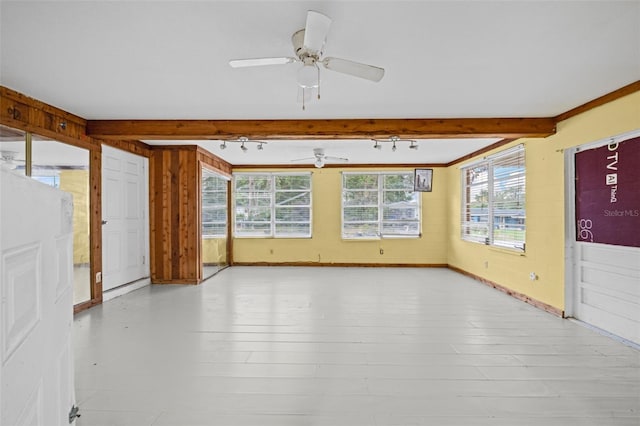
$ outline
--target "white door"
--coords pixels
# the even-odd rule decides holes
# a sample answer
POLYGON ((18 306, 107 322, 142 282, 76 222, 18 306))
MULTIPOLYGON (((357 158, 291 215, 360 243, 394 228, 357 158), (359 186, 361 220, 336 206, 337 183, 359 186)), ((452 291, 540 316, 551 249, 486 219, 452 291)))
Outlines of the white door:
POLYGON ((575 251, 575 268, 574 317, 604 330, 633 342, 640 344, 640 248, 580 242, 576 242, 575 251))
POLYGON ((640 344, 640 194, 638 190, 640 186, 640 140, 638 131, 576 148, 567 153, 567 229, 567 315, 573 317, 632 342, 640 344))
POLYGON ((148 203, 147 192, 146 158, 107 146, 102 145, 102 216, 103 268, 102 275, 104 291, 144 278, 149 275, 148 260, 147 216, 146 212, 148 203))
POLYGON ((73 203, 70 195, 33 180, 0 169, 0 363, 0 425, 68 425, 70 412, 75 402, 73 379, 73 359, 71 341, 71 329, 73 318, 73 203))

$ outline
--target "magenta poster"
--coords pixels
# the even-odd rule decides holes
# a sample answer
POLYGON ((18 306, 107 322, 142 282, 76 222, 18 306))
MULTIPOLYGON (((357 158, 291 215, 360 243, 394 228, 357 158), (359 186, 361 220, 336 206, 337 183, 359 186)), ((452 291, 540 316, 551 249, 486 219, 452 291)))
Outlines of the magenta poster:
POLYGON ((576 240, 623 246, 640 247, 640 136, 619 142, 612 142, 608 145, 576 153, 575 158, 576 182, 576 240))

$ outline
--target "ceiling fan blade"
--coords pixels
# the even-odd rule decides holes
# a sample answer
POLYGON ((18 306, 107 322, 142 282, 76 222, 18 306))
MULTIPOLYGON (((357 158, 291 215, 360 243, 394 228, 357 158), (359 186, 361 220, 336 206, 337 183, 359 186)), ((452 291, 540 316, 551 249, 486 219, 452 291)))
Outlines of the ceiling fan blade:
POLYGON ((303 47, 310 51, 321 53, 325 43, 326 39, 332 20, 327 16, 315 11, 309 10, 307 16, 303 45, 303 47))
POLYGON ((307 157, 309 158, 306 158, 294 159, 290 161, 292 162, 311 161, 315 161, 316 159, 316 157, 307 157))
POLYGON ((325 68, 338 72, 346 74, 376 82, 380 81, 384 75, 384 69, 379 67, 374 66, 338 58, 328 57, 321 61, 325 68))
POLYGON ((238 59, 229 61, 229 65, 234 68, 251 67, 258 66, 275 65, 279 65, 288 64, 296 61, 296 59, 291 57, 272 57, 268 58, 260 58, 238 59))
POLYGON ((325 156, 324 159, 330 161, 347 162, 349 161, 348 158, 339 157, 329 156, 325 156))

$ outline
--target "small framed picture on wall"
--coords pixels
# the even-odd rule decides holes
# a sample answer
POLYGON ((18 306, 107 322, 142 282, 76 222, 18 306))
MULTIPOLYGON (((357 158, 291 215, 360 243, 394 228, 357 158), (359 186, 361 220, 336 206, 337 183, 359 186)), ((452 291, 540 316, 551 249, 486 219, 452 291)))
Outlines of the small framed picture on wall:
POLYGON ((415 169, 414 182, 414 191, 423 192, 432 192, 432 187, 433 169, 415 169))

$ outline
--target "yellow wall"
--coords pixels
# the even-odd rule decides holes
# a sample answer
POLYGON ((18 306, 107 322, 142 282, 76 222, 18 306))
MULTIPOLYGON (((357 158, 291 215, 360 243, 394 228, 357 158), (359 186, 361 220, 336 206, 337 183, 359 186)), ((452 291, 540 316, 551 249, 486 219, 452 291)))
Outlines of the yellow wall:
MULTIPOLYGON (((558 123, 557 134, 544 139, 522 139, 511 144, 524 143, 526 167, 526 253, 523 255, 461 240, 459 223, 461 196, 460 165, 453 166, 448 169, 448 189, 447 210, 450 217, 448 232, 449 264, 558 308, 564 311, 564 219, 564 155, 562 149, 596 141, 640 128, 640 91, 558 123), (535 281, 529 280, 529 272, 535 272, 540 278, 535 281)), ((500 147, 496 152, 508 147, 500 147)))
MULTIPOLYGON (((341 240, 341 172, 347 170, 353 173, 354 169, 325 168, 321 169, 312 168, 312 224, 313 222, 312 239, 251 238, 234 238, 233 249, 234 262, 244 263, 249 262, 285 263, 290 262, 392 264, 447 264, 447 235, 446 230, 449 224, 446 205, 447 193, 447 170, 443 168, 434 168, 433 192, 422 193, 422 237, 414 239, 350 240, 341 240), (379 254, 381 248, 385 254, 379 254)), ((378 169, 357 169, 364 173, 368 171, 413 171, 413 169, 383 168, 378 169)))
MULTIPOLYGON (((522 139, 500 148, 496 152, 523 142, 525 149, 527 174, 526 201, 527 217, 526 250, 524 254, 464 241, 460 237, 460 197, 461 193, 460 168, 464 163, 446 168, 434 168, 433 193, 422 193, 423 221, 423 236, 417 239, 362 241, 343 241, 340 236, 341 216, 341 171, 354 169, 313 169, 313 239, 234 239, 234 261, 279 263, 296 262, 389 264, 449 264, 564 311, 564 235, 564 149, 596 141, 640 128, 640 91, 558 123, 557 134, 543 139, 522 139), (532 282, 528 277, 531 272, 537 273, 538 279, 532 282), (384 249, 384 255, 379 254, 380 248, 384 249)), ((376 169, 375 171, 408 169, 376 169)))
POLYGON ((64 170, 59 172, 60 185, 60 189, 73 194, 74 212, 73 218, 74 238, 74 264, 89 264, 89 196, 88 192, 89 188, 89 179, 88 170, 64 170))
POLYGON ((226 238, 202 238, 202 263, 205 265, 222 265, 227 263, 227 252, 226 248, 227 240, 226 238))

